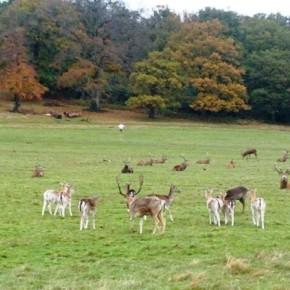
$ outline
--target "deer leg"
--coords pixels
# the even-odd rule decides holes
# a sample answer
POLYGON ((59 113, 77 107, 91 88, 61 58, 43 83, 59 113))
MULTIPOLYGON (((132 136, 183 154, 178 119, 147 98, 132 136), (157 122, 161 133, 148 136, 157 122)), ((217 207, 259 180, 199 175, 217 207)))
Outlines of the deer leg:
POLYGON ((95 231, 95 213, 93 213, 92 216, 92 222, 93 228, 95 231))
POLYGON ((261 214, 261 224, 263 230, 264 228, 264 211, 262 211, 261 214))
POLYGON ((69 203, 69 208, 70 216, 72 216, 72 211, 71 200, 69 203))
POLYGON ((47 206, 47 201, 44 200, 43 205, 42 212, 42 216, 44 216, 45 210, 47 206))
POLYGON ((226 210, 225 212, 225 224, 226 226, 228 222, 228 218, 226 210))
POLYGON ((54 216, 55 216, 59 209, 59 204, 57 204, 54 211, 54 216))
POLYGON ((220 217, 218 212, 216 212, 216 216, 217 224, 220 228, 220 217))
POLYGON ((254 208, 252 207, 251 206, 252 218, 253 225, 256 225, 255 212, 254 208))
POLYGON ((140 218, 139 225, 139 233, 142 234, 143 232, 143 225, 144 219, 142 218, 144 217, 140 218))
POLYGON ((84 223, 84 219, 83 215, 81 215, 80 222, 80 230, 84 229, 83 228, 84 223))
POLYGON ((169 214, 169 217, 172 223, 174 221, 173 216, 169 207, 165 207, 169 214))
POLYGON ((86 215, 85 218, 85 229, 89 228, 88 227, 89 221, 88 215, 86 215))
POLYGON ((52 213, 51 202, 48 202, 48 206, 47 206, 50 214, 52 215, 52 213))
POLYGON ((242 204, 243 208, 242 211, 244 214, 245 205, 245 201, 244 197, 240 198, 239 200, 242 204))
POLYGON ((164 217, 162 211, 159 215, 159 219, 161 226, 161 233, 164 233, 165 232, 166 224, 166 219, 164 217))
POLYGON ((155 234, 157 229, 158 229, 159 225, 158 227, 159 221, 157 216, 153 216, 154 222, 155 223, 154 228, 152 234, 155 234))

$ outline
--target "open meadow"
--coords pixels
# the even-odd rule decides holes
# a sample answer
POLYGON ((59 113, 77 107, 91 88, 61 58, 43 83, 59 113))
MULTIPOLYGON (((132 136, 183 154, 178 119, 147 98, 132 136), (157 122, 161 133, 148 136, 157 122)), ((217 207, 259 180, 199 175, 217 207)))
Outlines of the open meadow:
MULTIPOLYGON (((290 149, 290 128, 264 125, 254 126, 180 122, 128 122, 126 130, 122 133, 117 130, 118 119, 106 122, 71 120, 55 120, 42 116, 24 116, 2 115, 0 119, 0 198, 1 202, 0 219, 0 289, 209 289, 290 289, 290 191, 279 190, 279 175, 272 169, 276 160, 285 149, 290 149), (149 218, 144 222, 144 235, 139 235, 139 221, 130 222, 125 201, 118 193, 115 178, 119 174, 122 186, 127 182, 137 187, 139 174, 144 174, 144 184, 140 196, 156 192, 163 194, 168 192, 170 184, 176 184, 181 191, 177 194, 172 206, 175 222, 168 220, 165 234, 152 235, 153 221, 149 218), (245 213, 241 212, 241 204, 237 203, 234 227, 223 225, 219 228, 209 224, 203 191, 208 188, 214 188, 216 193, 238 185, 243 185, 249 188, 256 188, 258 196, 264 197, 267 203, 265 230, 257 229, 252 225, 248 198, 245 213), (60 181, 71 183, 75 190, 73 197, 73 216, 60 217, 41 214, 43 192, 49 188, 58 189, 60 181), (79 198, 95 195, 102 197, 97 210, 96 228, 80 232, 78 202, 79 198), (148 158, 150 154, 158 158, 165 153, 169 160, 164 164, 142 167, 135 165, 139 160, 148 158), (241 151, 249 147, 255 147, 258 151, 258 159, 241 160, 241 151), (173 165, 181 162, 181 153, 189 160, 190 166, 183 172, 172 172, 173 165), (31 178, 32 170, 37 163, 45 168, 45 176, 41 178, 31 178), (123 161, 130 159, 135 174, 120 174, 123 161), (196 165, 196 160, 205 158, 207 154, 211 157, 211 165, 196 165), (233 158, 237 163, 237 167, 231 170, 225 166, 233 158), (109 158, 112 162, 101 162, 109 158)), ((279 166, 287 168, 289 161, 279 166)))

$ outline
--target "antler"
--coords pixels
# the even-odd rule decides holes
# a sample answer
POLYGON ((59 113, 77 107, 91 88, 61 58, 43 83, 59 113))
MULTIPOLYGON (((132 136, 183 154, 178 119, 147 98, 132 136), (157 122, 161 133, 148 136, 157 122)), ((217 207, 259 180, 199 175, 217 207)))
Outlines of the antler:
POLYGON ((139 177, 139 188, 137 192, 136 193, 136 194, 140 193, 141 190, 144 182, 144 177, 145 176, 141 175, 139 177))
POLYGON ((116 176, 116 182, 119 190, 119 194, 123 196, 123 197, 127 197, 126 196, 122 191, 120 185, 120 181, 118 176, 116 176))

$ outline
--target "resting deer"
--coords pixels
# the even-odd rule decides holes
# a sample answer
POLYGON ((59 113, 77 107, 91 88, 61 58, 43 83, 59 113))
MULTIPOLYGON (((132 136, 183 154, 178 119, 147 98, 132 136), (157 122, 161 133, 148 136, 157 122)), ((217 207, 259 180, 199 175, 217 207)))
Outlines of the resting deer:
POLYGON ((141 160, 136 164, 139 166, 152 166, 153 164, 154 163, 152 158, 148 160, 141 160))
POLYGON ((206 159, 196 161, 197 164, 202 164, 207 165, 205 164, 210 164, 210 158, 206 158, 206 159))
POLYGON ((284 171, 280 168, 276 167, 278 166, 276 164, 274 168, 276 171, 280 176, 280 189, 290 189, 290 184, 288 182, 288 176, 290 172, 290 170, 288 169, 284 170, 284 171))
POLYGON ((250 191, 251 206, 252 218, 253 224, 257 226, 258 228, 261 223, 261 226, 263 230, 264 228, 264 219, 266 208, 266 203, 264 199, 260 197, 256 197, 256 190, 252 190, 253 191, 250 191))
POLYGON ((137 195, 141 190, 143 183, 143 177, 139 177, 140 185, 138 191, 133 190, 135 189, 130 189, 130 187, 127 183, 125 193, 122 192, 118 177, 116 179, 119 192, 125 199, 126 197, 127 205, 129 210, 130 220, 136 217, 140 217, 140 226, 139 231, 141 235, 143 232, 143 224, 145 216, 151 216, 154 220, 155 225, 153 231, 154 235, 159 228, 162 233, 165 231, 165 222, 163 217, 163 213, 165 205, 164 201, 154 196, 150 197, 137 198, 137 195))
POLYGON ((236 162, 233 160, 231 160, 226 166, 226 167, 231 169, 236 168, 236 162))
POLYGON ((153 163, 159 164, 163 164, 167 161, 167 157, 163 155, 161 158, 162 159, 155 159, 154 158, 153 163))
POLYGON ((79 112, 63 112, 64 116, 68 118, 75 118, 80 117, 83 115, 79 112))
POLYGON ((242 153, 243 160, 246 156, 247 158, 247 159, 252 155, 254 155, 257 159, 257 150, 255 148, 252 148, 248 149, 242 153))
POLYGON ((165 201, 165 210, 168 211, 170 219, 172 222, 174 221, 173 216, 170 209, 171 203, 173 202, 174 198, 174 193, 180 193, 180 191, 175 185, 171 185, 169 191, 170 192, 166 195, 154 194, 147 195, 150 196, 154 196, 160 199, 165 201))
POLYGON ((121 173, 126 174, 133 174, 134 172, 133 168, 130 166, 129 166, 128 162, 124 162, 124 165, 121 171, 121 173))
POLYGON ((181 157, 185 160, 183 162, 174 166, 173 169, 175 171, 184 171, 188 166, 189 165, 187 160, 183 157, 181 157))
POLYGON ((289 157, 288 154, 288 150, 285 150, 285 151, 284 155, 280 158, 277 159, 277 162, 286 162, 287 161, 289 157))
POLYGON ((87 229, 88 227, 89 221, 89 217, 91 214, 92 218, 92 226, 94 230, 95 228, 95 222, 96 208, 99 198, 97 197, 93 197, 89 198, 82 198, 79 202, 80 218, 80 230, 87 229))
POLYGON ((32 177, 43 177, 44 175, 44 170, 40 165, 36 165, 33 171, 32 177))

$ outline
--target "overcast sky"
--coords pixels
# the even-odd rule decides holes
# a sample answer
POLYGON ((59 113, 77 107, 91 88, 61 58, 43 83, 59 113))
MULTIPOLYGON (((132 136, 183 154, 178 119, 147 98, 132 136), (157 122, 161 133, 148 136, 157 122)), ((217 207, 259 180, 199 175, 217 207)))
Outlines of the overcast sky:
POLYGON ((172 10, 178 13, 187 12, 196 12, 201 9, 205 7, 212 7, 225 10, 229 10, 234 11, 240 14, 247 15, 253 15, 257 13, 264 13, 269 14, 278 12, 286 16, 290 16, 290 0, 123 0, 123 1, 129 9, 135 10, 144 9, 146 14, 150 14, 152 8, 156 8, 157 5, 163 5, 167 6, 172 10))

